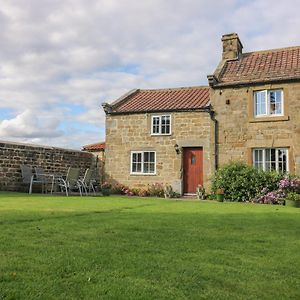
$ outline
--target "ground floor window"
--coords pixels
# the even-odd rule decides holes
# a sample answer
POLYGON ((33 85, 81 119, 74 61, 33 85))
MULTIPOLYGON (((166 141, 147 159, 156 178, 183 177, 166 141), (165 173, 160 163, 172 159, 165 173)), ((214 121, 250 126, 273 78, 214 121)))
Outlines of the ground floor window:
POLYGON ((270 171, 274 170, 278 172, 287 172, 288 170, 288 149, 284 148, 260 148, 256 149, 253 149, 253 164, 255 168, 266 171, 270 171))
POLYGON ((132 151, 131 154, 131 174, 155 174, 156 172, 156 152, 152 151, 132 151))

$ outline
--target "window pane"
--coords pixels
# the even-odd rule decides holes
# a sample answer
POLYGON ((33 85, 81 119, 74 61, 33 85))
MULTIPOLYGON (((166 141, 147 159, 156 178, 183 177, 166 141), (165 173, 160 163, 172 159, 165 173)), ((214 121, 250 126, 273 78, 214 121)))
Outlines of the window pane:
POLYGON ((266 92, 264 91, 257 91, 259 92, 255 92, 255 115, 265 115, 266 113, 266 96, 265 98, 266 92))
POLYGON ((261 149, 256 149, 254 153, 255 153, 255 162, 262 162, 263 158, 263 150, 261 149))
POLYGON ((265 165, 266 171, 276 170, 276 149, 265 149, 265 165))
POLYGON ((275 93, 272 91, 270 91, 269 94, 269 101, 270 109, 269 107, 270 111, 270 114, 275 114, 276 108, 276 102, 275 93))
POLYGON ((254 152, 254 167, 261 170, 263 169, 263 149, 255 149, 254 152))
POLYGON ((152 133, 157 134, 159 134, 160 121, 160 117, 153 117, 152 120, 152 133))
POLYGON ((155 161, 155 152, 150 152, 150 162, 154 163, 155 161))
POLYGON ((287 150, 285 149, 278 149, 278 166, 279 170, 277 171, 282 172, 287 172, 287 150))
POLYGON ((155 169, 155 152, 144 152, 143 170, 144 173, 154 173, 155 169))
POLYGON ((275 107, 275 113, 277 114, 281 114, 283 113, 282 108, 282 91, 278 90, 276 91, 275 92, 275 96, 276 100, 275 107))
POLYGON ((150 153, 148 152, 144 152, 144 156, 143 167, 143 172, 145 173, 149 173, 149 159, 150 153))
POLYGON ((140 153, 133 153, 132 156, 132 172, 137 172, 137 173, 142 171, 141 168, 142 154, 140 153))
POLYGON ((155 173, 155 164, 154 163, 150 163, 150 172, 148 173, 155 173))
POLYGON ((263 163, 256 163, 255 162, 254 167, 259 170, 263 170, 263 163))
POLYGON ((271 116, 272 115, 280 115, 283 113, 282 106, 282 91, 280 90, 273 90, 268 92, 269 106, 271 116))
POLYGON ((196 157, 193 153, 191 156, 191 165, 195 165, 196 163, 196 157))
POLYGON ((144 173, 149 173, 149 163, 145 162, 144 163, 144 173))
POLYGON ((161 119, 161 133, 164 134, 169 134, 170 132, 170 116, 162 116, 161 119))

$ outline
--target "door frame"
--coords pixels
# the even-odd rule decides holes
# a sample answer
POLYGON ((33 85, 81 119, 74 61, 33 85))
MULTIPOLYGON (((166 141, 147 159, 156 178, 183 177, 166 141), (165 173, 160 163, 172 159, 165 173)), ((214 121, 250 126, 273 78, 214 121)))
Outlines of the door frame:
POLYGON ((202 179, 202 184, 203 186, 204 178, 204 161, 203 157, 204 151, 204 147, 202 146, 186 146, 182 147, 182 159, 181 157, 182 165, 182 195, 196 195, 196 191, 195 193, 186 193, 185 190, 185 155, 185 151, 190 149, 201 150, 202 150, 202 159, 201 163, 202 169, 202 175, 201 173, 202 179))

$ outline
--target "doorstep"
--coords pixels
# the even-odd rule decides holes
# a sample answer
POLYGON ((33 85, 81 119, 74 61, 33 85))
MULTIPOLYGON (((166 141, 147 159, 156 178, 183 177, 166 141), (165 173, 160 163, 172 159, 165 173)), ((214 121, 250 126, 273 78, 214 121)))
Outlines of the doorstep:
POLYGON ((195 193, 196 194, 190 193, 185 193, 185 195, 184 193, 182 197, 185 199, 196 199, 197 198, 197 194, 195 193))

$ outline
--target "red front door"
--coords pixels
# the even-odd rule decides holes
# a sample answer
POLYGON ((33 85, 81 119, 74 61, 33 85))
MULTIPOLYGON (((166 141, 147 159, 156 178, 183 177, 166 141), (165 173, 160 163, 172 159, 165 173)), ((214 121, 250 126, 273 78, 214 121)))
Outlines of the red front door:
POLYGON ((183 148, 183 169, 184 173, 183 177, 184 189, 184 193, 190 193, 195 194, 198 185, 203 185, 203 149, 201 148, 183 148))

